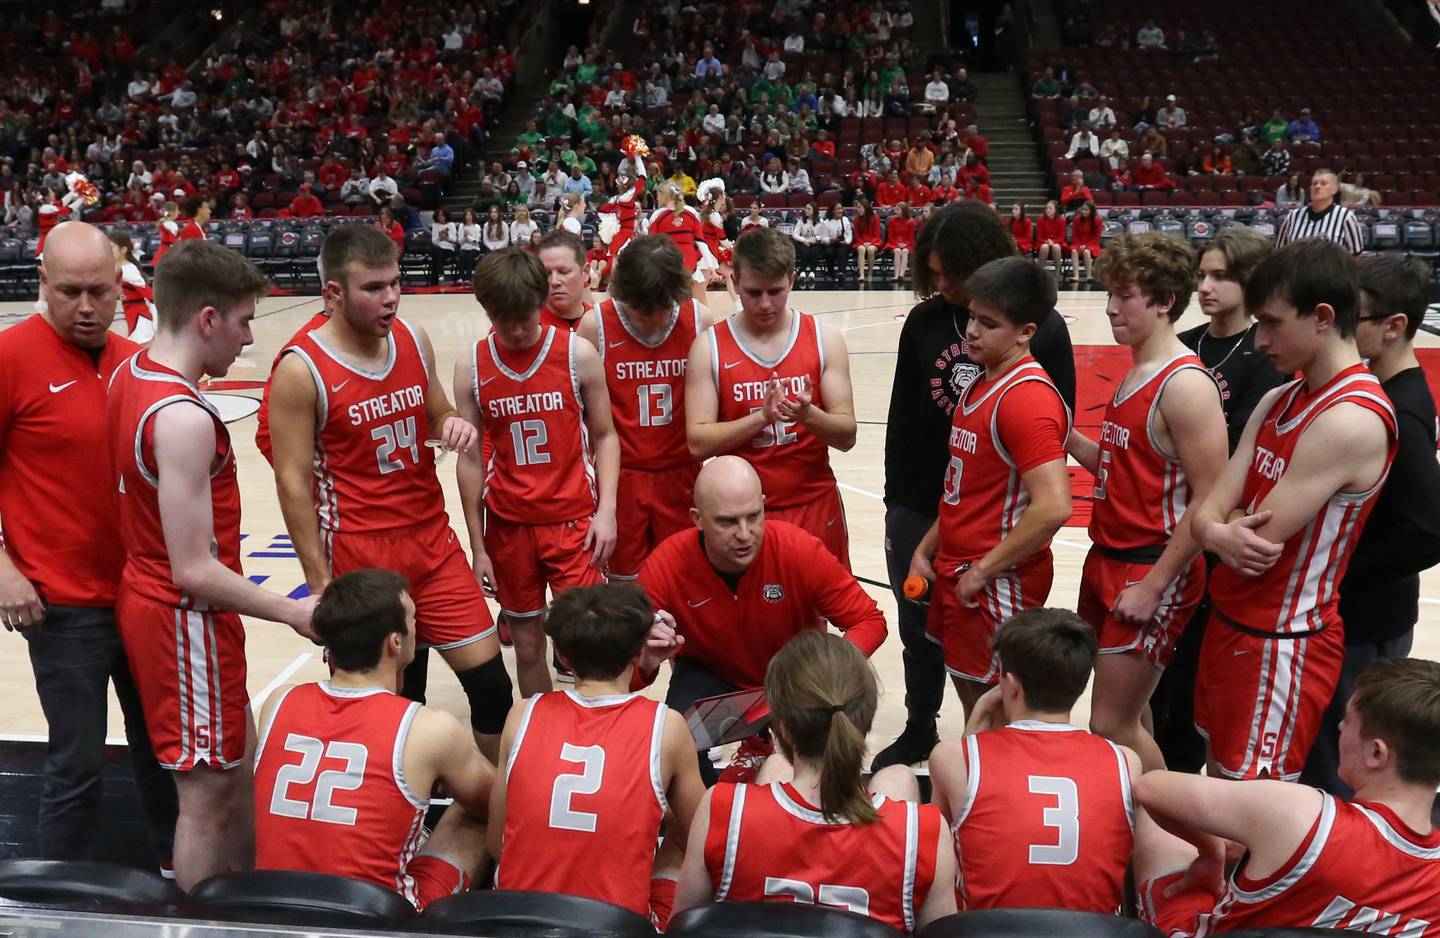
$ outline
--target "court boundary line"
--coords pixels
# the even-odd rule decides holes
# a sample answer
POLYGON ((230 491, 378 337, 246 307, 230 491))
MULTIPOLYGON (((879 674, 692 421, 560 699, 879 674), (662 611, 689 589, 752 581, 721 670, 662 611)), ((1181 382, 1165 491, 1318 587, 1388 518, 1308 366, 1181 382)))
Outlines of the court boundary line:
POLYGON ((252 713, 258 713, 270 695, 287 681, 314 656, 314 652, 303 652, 295 657, 278 675, 257 694, 251 698, 250 707, 252 713))

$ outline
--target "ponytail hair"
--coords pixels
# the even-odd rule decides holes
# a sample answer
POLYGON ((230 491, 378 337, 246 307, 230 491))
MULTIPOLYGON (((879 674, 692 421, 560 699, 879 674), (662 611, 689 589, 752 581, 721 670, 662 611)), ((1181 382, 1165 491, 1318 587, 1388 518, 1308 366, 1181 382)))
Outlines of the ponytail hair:
POLYGON ((793 762, 799 757, 820 765, 820 810, 826 819, 866 825, 879 816, 862 775, 868 735, 877 708, 878 690, 875 672, 861 651, 849 641, 817 629, 805 631, 785 645, 770 661, 765 678, 766 697, 779 730, 777 742, 785 756, 793 762))

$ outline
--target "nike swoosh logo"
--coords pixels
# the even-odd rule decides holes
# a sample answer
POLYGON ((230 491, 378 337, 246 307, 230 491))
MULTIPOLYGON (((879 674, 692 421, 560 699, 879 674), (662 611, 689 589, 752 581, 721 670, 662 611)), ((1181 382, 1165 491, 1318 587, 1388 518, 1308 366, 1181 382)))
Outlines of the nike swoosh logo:
POLYGON ((338 393, 342 389, 349 383, 349 378, 348 380, 343 381, 336 385, 331 386, 330 389, 332 393, 338 393))
POLYGON ((1233 651, 1232 656, 1239 656, 1243 655, 1248 654, 1248 649, 1237 649, 1233 651))
POLYGON ((832 527, 838 521, 838 516, 828 520, 826 523, 826 527, 832 527))
POLYGON ((492 377, 481 379, 479 381, 479 385, 482 387, 487 385, 496 379, 493 375, 492 377))
POLYGON ((697 603, 687 600, 687 605, 691 608, 697 608, 704 605, 712 600, 714 597, 709 597, 697 603))
POLYGON ((608 343, 608 348, 612 349, 616 348, 625 344, 625 340, 620 340, 608 343))
POLYGON ((60 385, 49 384, 49 389, 51 393, 57 393, 67 388, 76 383, 79 379, 75 379, 60 385))
POLYGON ((730 369, 739 365, 742 362, 738 361, 726 363, 722 366, 726 369, 730 369))

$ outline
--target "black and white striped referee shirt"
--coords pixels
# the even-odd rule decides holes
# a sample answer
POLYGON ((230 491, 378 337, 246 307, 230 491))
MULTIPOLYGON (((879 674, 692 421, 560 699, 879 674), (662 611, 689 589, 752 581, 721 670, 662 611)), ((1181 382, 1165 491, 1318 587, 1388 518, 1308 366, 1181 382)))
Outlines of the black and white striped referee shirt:
POLYGON ((1290 211, 1281 226, 1276 239, 1276 247, 1281 248, 1294 241, 1311 238, 1318 238, 1331 241, 1345 248, 1353 254, 1361 253, 1363 246, 1361 226, 1354 212, 1336 202, 1323 212, 1315 213, 1307 206, 1301 206, 1290 211))

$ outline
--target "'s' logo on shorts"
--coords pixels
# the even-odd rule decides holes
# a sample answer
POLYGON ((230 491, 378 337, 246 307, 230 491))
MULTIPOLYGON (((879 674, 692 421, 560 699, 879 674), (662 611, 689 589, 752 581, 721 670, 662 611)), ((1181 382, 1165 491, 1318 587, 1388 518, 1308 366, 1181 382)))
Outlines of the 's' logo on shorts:
POLYGON ((768 602, 777 603, 783 599, 784 593, 783 587, 779 584, 764 584, 762 592, 763 599, 768 602))

